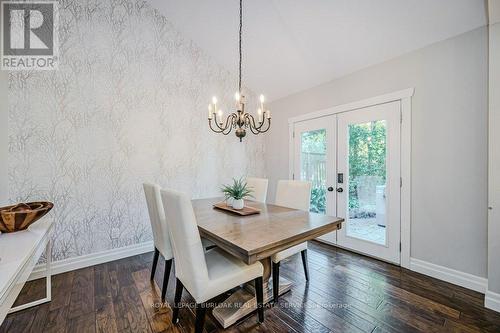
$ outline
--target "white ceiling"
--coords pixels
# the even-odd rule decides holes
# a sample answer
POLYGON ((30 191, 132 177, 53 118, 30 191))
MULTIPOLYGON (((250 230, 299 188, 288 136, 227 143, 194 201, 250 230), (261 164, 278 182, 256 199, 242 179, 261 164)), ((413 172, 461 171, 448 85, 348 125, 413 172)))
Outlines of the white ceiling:
MULTIPOLYGON (((246 0, 243 4, 243 82, 257 93, 264 93, 269 99, 274 100, 320 84, 355 71, 384 61, 476 28, 486 24, 486 12, 484 0, 246 0)), ((237 49, 239 0, 148 0, 175 25, 179 31, 191 39, 228 70, 237 71, 237 49)))

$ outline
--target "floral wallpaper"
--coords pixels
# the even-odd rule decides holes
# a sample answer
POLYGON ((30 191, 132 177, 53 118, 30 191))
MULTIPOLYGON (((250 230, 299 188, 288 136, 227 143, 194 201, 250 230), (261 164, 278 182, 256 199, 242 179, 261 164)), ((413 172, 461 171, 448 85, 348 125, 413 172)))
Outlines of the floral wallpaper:
MULTIPOLYGON (((213 133, 207 127, 207 106, 213 94, 218 93, 226 112, 233 106, 232 96, 237 87, 237 75, 220 67, 191 41, 179 34, 167 19, 142 0, 61 0, 59 4, 60 63, 58 71, 11 72, 9 79, 9 186, 11 201, 49 200, 56 203, 51 215, 56 219, 53 251, 54 259, 58 260, 148 241, 152 239, 142 186, 142 182, 152 182, 189 193, 193 198, 218 195, 221 183, 245 174, 264 176, 264 141, 262 136, 248 136, 241 144, 232 132, 228 137, 213 133)), ((248 91, 249 101, 256 100, 254 94, 248 91)), ((257 109, 251 103, 248 110, 257 109)))

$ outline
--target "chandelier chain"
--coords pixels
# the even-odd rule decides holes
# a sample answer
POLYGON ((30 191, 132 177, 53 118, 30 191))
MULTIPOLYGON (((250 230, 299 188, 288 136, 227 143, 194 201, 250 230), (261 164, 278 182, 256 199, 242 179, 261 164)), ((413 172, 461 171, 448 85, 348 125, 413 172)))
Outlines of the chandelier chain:
POLYGON ((240 18, 239 25, 239 92, 241 95, 242 75, 242 0, 240 0, 240 11, 239 20, 240 18))

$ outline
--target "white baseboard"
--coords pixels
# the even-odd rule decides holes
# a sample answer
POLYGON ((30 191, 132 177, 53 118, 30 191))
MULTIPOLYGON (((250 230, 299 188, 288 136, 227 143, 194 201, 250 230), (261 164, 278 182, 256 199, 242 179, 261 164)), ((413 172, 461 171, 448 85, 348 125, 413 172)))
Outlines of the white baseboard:
MULTIPOLYGON (((95 253, 87 255, 65 259, 63 260, 53 262, 51 266, 51 274, 53 275, 79 269, 112 261, 140 254, 152 251, 155 249, 152 241, 148 242, 142 243, 95 253)), ((35 267, 28 280, 33 280, 45 277, 45 264, 35 266, 35 267)))
POLYGON ((500 312, 500 294, 487 290, 485 296, 485 307, 495 311, 500 312))
POLYGON ((417 272, 469 289, 482 293, 485 293, 487 289, 487 279, 467 273, 434 264, 421 260, 413 258, 410 258, 410 269, 417 272))

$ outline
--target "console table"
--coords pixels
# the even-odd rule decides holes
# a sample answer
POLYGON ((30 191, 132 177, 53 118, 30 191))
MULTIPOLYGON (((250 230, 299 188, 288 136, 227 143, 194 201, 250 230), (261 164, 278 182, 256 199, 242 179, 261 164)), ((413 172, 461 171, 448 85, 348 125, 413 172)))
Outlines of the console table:
POLYGON ((47 302, 51 301, 51 273, 50 269, 51 261, 51 247, 50 234, 53 224, 53 219, 48 217, 44 217, 30 226, 27 230, 11 233, 6 233, 0 234, 0 325, 8 313, 16 312, 21 310, 47 302), (23 286, 28 279, 44 250, 47 258, 46 265, 46 297, 42 299, 31 302, 14 307, 12 307, 23 286))

